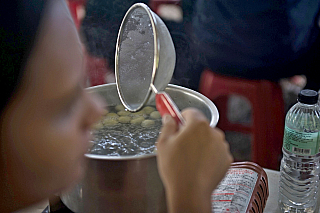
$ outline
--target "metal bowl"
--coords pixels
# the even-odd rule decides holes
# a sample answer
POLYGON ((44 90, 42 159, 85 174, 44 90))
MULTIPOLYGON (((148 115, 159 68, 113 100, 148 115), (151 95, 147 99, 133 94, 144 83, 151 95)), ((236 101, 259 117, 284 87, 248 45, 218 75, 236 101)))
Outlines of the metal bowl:
MULTIPOLYGON (((156 154, 150 154, 135 156, 107 156, 91 154, 86 154, 87 164, 87 170, 84 179, 72 190, 61 194, 61 199, 66 206, 75 212, 153 212, 167 212, 166 207, 165 192, 158 173, 156 158, 156 154)), ((204 113, 210 122, 210 126, 214 127, 218 123, 219 115, 216 106, 207 98, 201 94, 192 90, 178 86, 169 84, 165 91, 169 94, 180 110, 190 107, 197 108, 204 113)), ((116 84, 106 84, 88 88, 89 91, 100 95, 106 99, 108 105, 113 106, 117 105, 121 103, 117 93, 116 84)), ((155 105, 153 99, 149 100, 148 105, 155 105)))

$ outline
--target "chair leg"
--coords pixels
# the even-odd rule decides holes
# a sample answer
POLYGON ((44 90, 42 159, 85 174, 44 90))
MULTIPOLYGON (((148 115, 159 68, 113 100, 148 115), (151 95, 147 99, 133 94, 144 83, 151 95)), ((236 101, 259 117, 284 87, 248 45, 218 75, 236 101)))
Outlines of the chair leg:
POLYGON ((269 83, 271 82, 261 82, 262 86, 258 88, 257 96, 263 96, 265 101, 257 101, 262 99, 258 97, 254 99, 257 100, 253 102, 253 135, 254 135, 252 147, 252 161, 256 162, 261 166, 267 168, 278 170, 279 168, 279 158, 281 154, 282 139, 283 135, 284 118, 282 113, 284 109, 283 105, 281 89, 279 95, 279 90, 275 91, 273 87, 275 86, 269 83), (278 99, 277 103, 274 102, 278 99))
POLYGON ((223 130, 227 130, 228 125, 229 127, 229 122, 227 114, 228 114, 228 96, 221 96, 219 97, 213 101, 217 108, 219 113, 219 120, 217 126, 223 130))
POLYGON ((278 84, 269 89, 269 102, 270 109, 267 111, 269 120, 267 128, 268 134, 267 132, 267 136, 269 143, 269 155, 268 157, 273 159, 272 166, 273 169, 279 169, 280 167, 280 163, 282 151, 283 136, 284 128, 285 113, 284 112, 284 104, 282 92, 281 88, 278 84))

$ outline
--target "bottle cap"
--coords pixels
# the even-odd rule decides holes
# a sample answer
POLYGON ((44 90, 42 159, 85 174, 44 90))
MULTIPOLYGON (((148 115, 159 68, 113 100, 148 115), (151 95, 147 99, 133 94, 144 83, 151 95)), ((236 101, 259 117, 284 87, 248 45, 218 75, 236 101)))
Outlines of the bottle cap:
POLYGON ((316 104, 318 100, 319 95, 318 94, 316 91, 307 89, 304 89, 303 91, 302 89, 298 95, 298 101, 305 104, 316 104))

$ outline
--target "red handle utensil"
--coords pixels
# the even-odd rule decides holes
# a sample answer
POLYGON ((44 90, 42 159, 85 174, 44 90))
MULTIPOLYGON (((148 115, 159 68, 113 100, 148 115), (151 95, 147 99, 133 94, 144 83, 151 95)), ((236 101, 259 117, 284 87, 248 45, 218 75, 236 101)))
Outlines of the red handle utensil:
POLYGON ((162 117, 164 114, 168 114, 171 115, 176 122, 181 125, 183 125, 185 122, 178 108, 168 94, 164 92, 157 92, 156 95, 155 99, 156 101, 156 107, 159 112, 161 115, 162 117))

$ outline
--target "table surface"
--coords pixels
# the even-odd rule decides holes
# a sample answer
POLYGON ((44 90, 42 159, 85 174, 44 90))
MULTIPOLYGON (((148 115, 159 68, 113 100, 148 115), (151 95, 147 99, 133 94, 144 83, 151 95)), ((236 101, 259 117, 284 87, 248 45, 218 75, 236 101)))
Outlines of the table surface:
POLYGON ((278 207, 278 197, 279 181, 280 175, 279 171, 264 169, 267 174, 268 178, 269 196, 268 200, 267 201, 266 206, 264 210, 264 213, 280 213, 280 211, 278 207))
MULTIPOLYGON (((268 177, 269 195, 265 209, 264 208, 264 213, 280 213, 280 211, 278 207, 278 199, 279 179, 280 176, 279 171, 264 169, 267 174, 268 177)), ((42 213, 42 212, 46 207, 48 205, 48 201, 44 201, 27 209, 26 209, 15 212, 18 213, 42 213)), ((317 206, 316 212, 318 212, 318 208, 317 206)), ((319 198, 320 200, 320 195, 319 198)))

